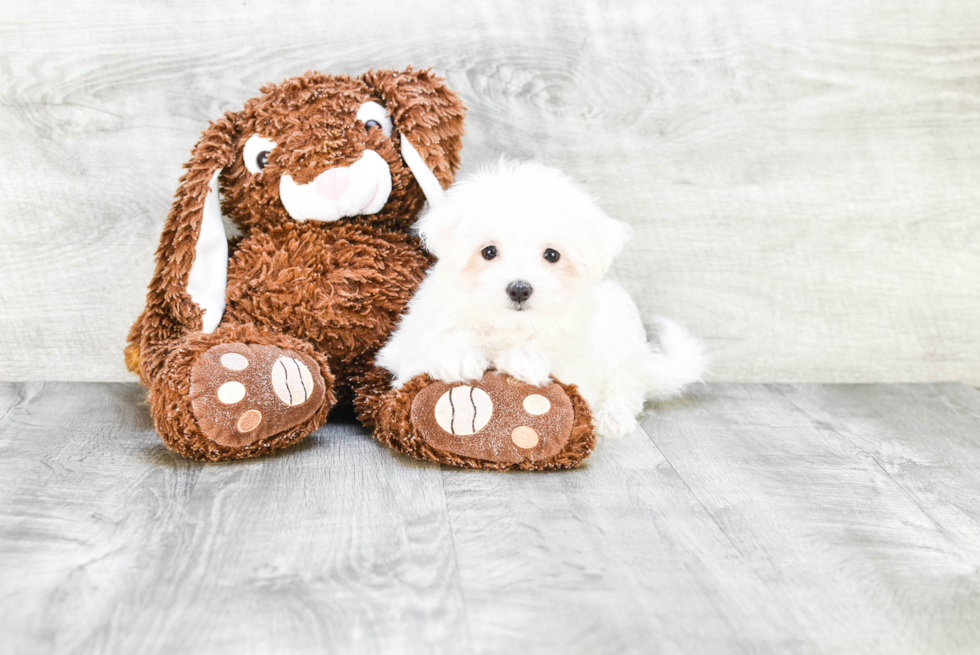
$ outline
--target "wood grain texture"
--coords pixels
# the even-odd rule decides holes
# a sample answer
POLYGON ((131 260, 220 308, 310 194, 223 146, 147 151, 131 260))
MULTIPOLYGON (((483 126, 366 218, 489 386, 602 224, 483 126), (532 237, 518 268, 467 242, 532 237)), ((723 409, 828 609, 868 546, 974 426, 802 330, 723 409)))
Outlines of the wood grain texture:
POLYGON ((688 398, 655 408, 633 436, 603 443, 580 470, 532 474, 442 469, 384 450, 354 425, 331 424, 302 445, 257 461, 205 464, 178 458, 158 444, 136 384, 0 384, 0 629, 4 653, 477 653, 582 654, 623 653, 892 653, 969 654, 980 641, 980 392, 964 385, 707 385, 688 398))
POLYGON ((707 338, 714 355, 713 380, 800 381, 980 381, 980 232, 978 225, 980 153, 980 5, 967 0, 781 3, 769 0, 684 2, 402 2, 379 0, 369 10, 325 2, 245 4, 100 0, 96 4, 46 0, 7 7, 0 28, 0 138, 5 146, 0 173, 0 379, 129 380, 120 356, 126 330, 142 307, 156 241, 189 149, 207 122, 255 95, 259 85, 313 68, 342 73, 413 63, 444 73, 470 107, 464 154, 464 172, 505 153, 542 159, 581 179, 609 212, 635 225, 636 239, 613 268, 646 312, 674 316, 707 338))
POLYGON ((771 600, 804 629, 794 633, 817 652, 973 653, 980 642, 980 535, 976 510, 980 496, 980 477, 976 473, 980 451, 980 392, 962 385, 856 386, 765 386, 713 385, 701 399, 644 421, 644 429, 742 556, 742 563, 765 581, 771 600))
POLYGON ((5 653, 292 653, 351 652, 352 645, 371 653, 461 653, 468 642, 439 468, 398 459, 352 425, 333 426, 279 456, 228 465, 207 465, 183 459, 163 449, 140 402, 142 391, 134 385, 50 384, 27 391, 11 385, 23 399, 0 423, 0 629, 5 653))
POLYGON ((519 653, 605 654, 665 652, 749 652, 760 642, 790 653, 801 631, 798 620, 773 601, 765 580, 751 568, 664 457, 639 430, 631 438, 605 442, 583 468, 559 476, 516 473, 493 476, 467 471, 445 470, 446 492, 474 648, 479 653, 519 653))

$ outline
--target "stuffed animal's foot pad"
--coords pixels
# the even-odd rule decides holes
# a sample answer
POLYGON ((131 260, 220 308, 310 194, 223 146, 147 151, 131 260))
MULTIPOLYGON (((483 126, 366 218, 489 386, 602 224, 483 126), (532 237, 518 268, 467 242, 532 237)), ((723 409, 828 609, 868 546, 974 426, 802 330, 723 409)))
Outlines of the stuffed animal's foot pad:
POLYGON ((190 391, 193 411, 203 434, 214 442, 227 446, 238 447, 250 444, 288 429, 309 418, 322 404, 326 394, 325 384, 316 361, 302 354, 271 345, 230 343, 215 345, 202 355, 192 370, 190 391))
POLYGON ((558 454, 569 442, 573 425, 573 409, 568 396, 558 384, 552 382, 542 387, 526 384, 494 371, 487 371, 482 379, 471 384, 449 384, 436 381, 420 391, 412 402, 411 419, 419 434, 432 449, 455 456, 476 459, 496 464, 515 465, 525 462, 543 463, 558 454))

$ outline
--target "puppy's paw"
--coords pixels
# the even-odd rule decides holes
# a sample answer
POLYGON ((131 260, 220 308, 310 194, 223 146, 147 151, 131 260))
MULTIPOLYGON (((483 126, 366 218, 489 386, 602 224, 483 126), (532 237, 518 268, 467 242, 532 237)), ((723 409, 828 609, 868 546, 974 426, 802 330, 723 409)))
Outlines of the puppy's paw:
POLYGON ((625 403, 620 403, 614 400, 602 404, 594 413, 597 435, 608 438, 621 438, 631 435, 638 426, 634 411, 625 403))
POLYGON ((441 351, 434 356, 433 362, 427 373, 434 379, 448 383, 455 382, 463 382, 475 380, 481 378, 489 366, 490 362, 483 353, 478 350, 470 348, 453 348, 441 351))
POLYGON ((494 366, 500 371, 520 381, 537 386, 544 386, 550 382, 551 365, 547 355, 536 349, 518 349, 504 352, 494 360, 494 366))

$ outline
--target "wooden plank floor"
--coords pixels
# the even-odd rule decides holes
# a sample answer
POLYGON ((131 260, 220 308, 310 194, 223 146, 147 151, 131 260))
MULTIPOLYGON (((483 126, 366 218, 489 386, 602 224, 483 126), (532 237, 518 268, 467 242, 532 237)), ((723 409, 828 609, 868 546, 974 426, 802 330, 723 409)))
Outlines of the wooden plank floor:
POLYGON ((729 653, 976 653, 980 648, 980 392, 966 385, 707 385, 681 401, 655 408, 632 438, 604 442, 584 467, 570 472, 537 474, 461 471, 415 462, 380 447, 356 425, 332 425, 285 453, 254 461, 206 465, 179 458, 159 445, 137 386, 129 384, 0 384, 0 652, 7 653, 729 653))

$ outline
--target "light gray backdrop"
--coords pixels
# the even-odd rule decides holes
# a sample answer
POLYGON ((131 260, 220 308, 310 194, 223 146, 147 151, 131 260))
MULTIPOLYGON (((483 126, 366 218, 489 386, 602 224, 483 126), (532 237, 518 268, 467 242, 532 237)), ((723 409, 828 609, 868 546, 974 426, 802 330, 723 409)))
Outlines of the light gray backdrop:
POLYGON ((810 0, 637 0, 630 2, 519 1, 414 3, 397 0, 280 3, 113 0, 74 2, 4 2, 0 31, 0 379, 132 380, 121 361, 126 330, 142 308, 156 243, 183 163, 206 122, 257 94, 258 86, 308 70, 357 74, 371 67, 433 66, 461 94, 470 109, 463 172, 504 153, 543 159, 583 181, 609 212, 635 225, 636 238, 614 268, 643 309, 682 320, 706 339, 714 357, 710 380, 847 381, 980 380, 980 4, 971 0, 810 0))

